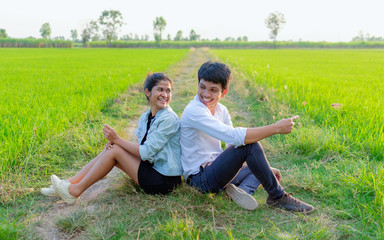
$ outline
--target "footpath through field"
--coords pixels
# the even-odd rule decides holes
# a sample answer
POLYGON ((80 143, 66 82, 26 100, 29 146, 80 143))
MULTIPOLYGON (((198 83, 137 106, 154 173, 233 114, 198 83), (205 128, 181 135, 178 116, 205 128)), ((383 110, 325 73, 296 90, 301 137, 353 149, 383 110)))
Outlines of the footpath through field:
MULTIPOLYGON (((123 173, 115 167, 112 172, 105 178, 99 181, 86 191, 82 195, 79 202, 75 205, 69 206, 63 201, 58 201, 53 204, 51 209, 45 212, 42 212, 40 216, 33 219, 30 235, 43 239, 66 239, 83 238, 82 234, 83 228, 77 226, 76 221, 81 221, 82 218, 92 213, 97 215, 97 211, 105 204, 97 199, 104 194, 110 194, 105 192, 109 187, 113 187, 115 183, 126 179, 122 177, 123 173), (62 219, 70 221, 73 217, 73 225, 68 232, 61 227, 61 223, 57 224, 62 219)), ((174 83, 173 96, 171 106, 180 116, 184 108, 196 93, 197 81, 197 72, 198 68, 203 62, 208 60, 207 54, 207 50, 200 50, 192 49, 185 59, 169 68, 165 73, 170 76, 174 83)), ((131 88, 128 92, 120 94, 118 99, 125 101, 116 103, 114 107, 123 107, 124 103, 128 103, 135 98, 141 98, 145 99, 141 90, 143 84, 141 83, 131 88)), ((123 136, 129 141, 136 142, 135 131, 137 124, 137 118, 133 117, 124 123, 128 126, 122 126, 125 131, 119 134, 123 136)), ((146 101, 141 101, 134 115, 140 116, 147 108, 146 101)))
MULTIPOLYGON (((60 202, 53 203, 54 199, 49 199, 35 204, 50 205, 39 215, 31 220, 26 234, 37 239, 140 239, 253 239, 257 238, 272 239, 289 239, 294 238, 317 239, 337 239, 337 226, 345 223, 340 218, 336 224, 333 215, 334 209, 323 207, 320 212, 320 203, 313 199, 311 194, 301 194, 299 198, 309 202, 317 207, 317 211, 309 216, 305 216, 271 208, 265 204, 266 194, 263 190, 258 190, 255 197, 259 203, 257 211, 248 211, 240 208, 233 203, 225 193, 220 193, 215 196, 200 193, 196 190, 184 184, 168 196, 153 196, 145 194, 135 187, 133 183, 116 170, 83 194, 79 202, 72 207, 60 202)), ((173 95, 171 106, 180 117, 184 108, 196 93, 197 85, 197 72, 202 63, 209 59, 214 60, 207 49, 191 49, 189 54, 180 62, 173 65, 165 73, 174 80, 173 95)), ((248 112, 250 102, 246 98, 246 88, 242 80, 232 83, 230 93, 223 100, 231 113, 235 125, 248 126, 256 121, 248 112)), ((134 116, 129 121, 121 122, 124 126, 116 127, 125 130, 121 135, 133 141, 133 131, 139 115, 147 108, 140 84, 132 88, 128 92, 117 96, 122 102, 116 101, 113 107, 121 107, 133 100, 140 98, 144 100, 139 103, 133 102, 139 105, 134 116)), ((235 79, 243 76, 234 70, 235 79)), ((273 166, 282 167, 282 163, 276 162, 273 166)))

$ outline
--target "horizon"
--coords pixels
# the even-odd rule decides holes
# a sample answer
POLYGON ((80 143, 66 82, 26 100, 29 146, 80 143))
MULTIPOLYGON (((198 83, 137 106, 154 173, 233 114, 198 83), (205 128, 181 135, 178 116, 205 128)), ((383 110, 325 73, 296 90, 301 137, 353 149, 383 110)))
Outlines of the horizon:
POLYGON ((192 29, 204 39, 212 40, 217 37, 222 41, 228 37, 236 38, 247 36, 249 41, 270 41, 269 30, 265 25, 264 21, 271 12, 277 11, 284 14, 286 22, 277 37, 277 41, 346 42, 359 35, 360 31, 371 36, 384 37, 384 29, 380 23, 384 22, 384 17, 381 13, 384 3, 377 0, 367 0, 362 6, 360 2, 342 0, 334 3, 329 0, 322 1, 320 5, 310 6, 314 4, 299 0, 288 1, 278 0, 265 3, 260 3, 249 0, 242 0, 233 5, 231 1, 212 1, 206 2, 199 0, 193 2, 168 0, 160 2, 151 0, 143 2, 132 1, 112 0, 107 3, 99 0, 78 2, 70 0, 61 6, 54 6, 49 0, 38 0, 33 2, 23 1, 3 3, 0 12, 0 28, 5 29, 9 37, 18 38, 25 38, 30 37, 41 38, 39 30, 44 23, 48 22, 52 28, 51 38, 62 36, 70 40, 70 30, 77 29, 79 37, 86 23, 92 20, 97 20, 103 10, 117 10, 121 12, 125 23, 118 33, 118 38, 130 34, 141 36, 148 35, 149 40, 153 40, 153 20, 157 17, 163 16, 167 23, 163 36, 164 40, 169 33, 174 38, 178 30, 183 30, 183 37, 187 37, 192 29))

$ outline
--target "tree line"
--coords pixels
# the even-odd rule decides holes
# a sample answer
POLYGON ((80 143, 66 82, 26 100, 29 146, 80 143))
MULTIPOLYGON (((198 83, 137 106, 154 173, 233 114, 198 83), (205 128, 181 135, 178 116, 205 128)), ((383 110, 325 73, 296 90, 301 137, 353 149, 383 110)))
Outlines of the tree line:
MULTIPOLYGON (((148 41, 150 36, 146 34, 140 37, 137 34, 133 35, 132 33, 123 35, 122 37, 118 38, 118 33, 120 29, 124 24, 122 13, 117 10, 104 10, 97 20, 92 20, 86 24, 79 34, 76 29, 70 29, 71 40, 74 42, 82 42, 86 47, 89 42, 105 40, 108 46, 111 46, 112 41, 120 40, 127 41, 148 41)), ((163 40, 172 41, 210 41, 209 39, 203 38, 193 29, 191 29, 188 36, 183 36, 183 30, 178 30, 174 38, 172 39, 170 34, 168 34, 165 39, 163 35, 167 23, 163 16, 155 18, 153 22, 153 35, 156 43, 160 45, 163 40)), ((271 29, 270 38, 275 42, 278 33, 285 22, 283 14, 277 12, 275 13, 271 13, 266 20, 265 19, 267 27, 271 29)), ((51 40, 51 25, 47 22, 42 25, 40 29, 40 34, 43 39, 51 40)), ((248 42, 248 36, 240 36, 236 38, 232 37, 226 37, 223 41, 227 41, 248 42)), ((8 38, 5 29, 0 29, 0 38, 8 38)), ((64 36, 58 36, 53 38, 53 40, 65 40, 64 36)), ((211 41, 221 41, 218 37, 211 41)))
MULTIPOLYGON (((129 33, 124 35, 119 38, 118 33, 120 29, 125 23, 121 12, 117 10, 104 10, 98 18, 87 23, 80 33, 79 35, 77 29, 70 29, 71 40, 75 43, 83 43, 84 46, 88 46, 89 42, 106 41, 106 46, 108 47, 112 46, 112 42, 117 40, 126 41, 149 41, 149 35, 146 34, 140 37, 136 34, 129 33)), ((191 29, 188 36, 183 36, 183 31, 179 29, 172 40, 170 33, 164 38, 163 34, 167 24, 166 20, 162 16, 154 18, 153 23, 153 35, 156 43, 159 47, 163 40, 172 41, 195 41, 210 42, 208 41, 218 42, 222 40, 217 38, 210 40, 202 37, 193 29, 191 29)), ((286 22, 284 15, 279 12, 274 12, 269 14, 265 21, 266 27, 270 30, 269 37, 273 42, 274 49, 276 47, 277 37, 286 22)), ((384 37, 379 37, 371 36, 360 31, 357 37, 353 37, 352 42, 365 42, 384 41, 384 37)), ((48 40, 65 40, 64 36, 58 36, 51 39, 51 28, 48 22, 42 25, 40 29, 40 33, 43 39, 48 40)), ((248 42, 248 36, 240 36, 236 38, 230 37, 223 39, 224 42, 248 42)), ((8 36, 5 29, 0 29, 0 38, 8 38, 8 36)))
MULTIPOLYGON (((77 42, 82 42, 86 46, 88 42, 93 41, 106 40, 109 47, 112 42, 117 40, 130 41, 149 41, 149 35, 147 34, 139 37, 137 34, 126 34, 119 38, 118 37, 118 31, 122 26, 124 24, 123 17, 120 11, 116 10, 104 10, 98 20, 91 20, 82 31, 80 35, 81 39, 78 39, 78 33, 76 29, 71 29, 71 35, 72 41, 77 42), (101 31, 102 35, 99 35, 101 31)), ((189 36, 185 37, 184 38, 182 30, 177 31, 176 36, 172 39, 170 34, 168 34, 165 39, 163 35, 167 23, 163 16, 154 18, 156 19, 153 22, 153 35, 156 43, 159 44, 164 40, 171 41, 210 41, 207 39, 201 38, 201 36, 193 29, 189 32, 189 36)), ((248 36, 243 36, 236 39, 231 37, 226 38, 225 41, 248 41, 248 36)), ((220 41, 220 39, 216 38, 212 41, 220 41)))

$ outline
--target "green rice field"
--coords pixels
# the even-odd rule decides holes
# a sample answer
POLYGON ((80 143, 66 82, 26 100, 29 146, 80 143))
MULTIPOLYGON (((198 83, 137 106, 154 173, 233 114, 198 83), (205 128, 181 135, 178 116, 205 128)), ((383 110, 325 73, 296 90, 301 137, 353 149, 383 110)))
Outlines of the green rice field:
POLYGON ((10 170, 21 171, 30 161, 34 161, 35 154, 39 148, 72 126, 92 117, 104 107, 107 101, 113 100, 117 93, 121 92, 129 86, 143 80, 149 71, 162 71, 172 64, 179 61, 186 54, 188 50, 159 50, 133 49, 127 50, 91 49, 0 49, 0 138, 0 169, 2 175, 10 170))
POLYGON ((75 206, 83 210, 68 216, 55 216, 55 226, 62 230, 68 221, 70 226, 85 224, 83 230, 59 231, 67 238, 92 239, 97 238, 113 239, 122 238, 207 239, 384 239, 384 115, 383 100, 384 50, 362 49, 280 49, 276 50, 184 49, 0 49, 0 186, 0 238, 19 239, 40 239, 29 234, 35 233, 41 217, 58 208, 67 208, 54 200, 41 195, 38 189, 49 184, 49 175, 54 173, 64 177, 70 176, 99 151, 105 141, 101 134, 101 124, 105 121, 121 130, 126 128, 128 119, 133 121, 142 113, 143 97, 134 85, 142 82, 148 72, 167 71, 176 84, 172 106, 179 115, 195 93, 197 70, 207 57, 219 59, 229 65, 234 74, 230 93, 221 100, 229 109, 235 126, 259 126, 273 123, 283 118, 300 115, 292 134, 273 136, 262 141, 271 165, 280 169, 283 175, 282 185, 286 191, 315 206, 314 214, 306 216, 268 207, 265 203, 266 193, 260 189, 253 195, 260 205, 256 211, 245 211, 234 204, 224 192, 216 195, 202 194, 184 184, 169 196, 155 196, 144 194, 125 179, 117 180, 113 187, 97 200, 85 201, 75 206), (84 210, 95 203, 95 211, 84 210))
MULTIPOLYGON (((270 91, 274 101, 289 106, 292 111, 301 116, 301 122, 314 121, 316 125, 325 130, 322 134, 315 131, 302 132, 301 137, 294 136, 293 140, 297 142, 296 151, 306 153, 322 153, 332 151, 340 154, 357 152, 379 160, 383 160, 384 154, 384 103, 383 99, 384 85, 384 50, 295 50, 213 50, 214 53, 226 62, 245 72, 249 80, 270 91)), ((278 111, 275 118, 279 118, 278 111)))
POLYGON ((290 135, 275 135, 267 140, 275 143, 270 151, 275 153, 274 158, 291 174, 286 182, 294 192, 299 191, 311 193, 313 199, 318 199, 319 213, 331 216, 337 224, 336 234, 331 234, 327 237, 319 236, 314 239, 382 239, 384 235, 384 162, 384 116, 383 99, 384 83, 382 79, 384 72, 384 50, 295 50, 211 50, 223 61, 231 65, 232 70, 238 72, 237 76, 245 80, 245 85, 241 92, 250 102, 248 109, 257 118, 262 117, 257 126, 273 123, 282 118, 297 114, 301 117, 296 121, 295 130, 290 135), (263 115, 268 117, 263 119, 263 115))

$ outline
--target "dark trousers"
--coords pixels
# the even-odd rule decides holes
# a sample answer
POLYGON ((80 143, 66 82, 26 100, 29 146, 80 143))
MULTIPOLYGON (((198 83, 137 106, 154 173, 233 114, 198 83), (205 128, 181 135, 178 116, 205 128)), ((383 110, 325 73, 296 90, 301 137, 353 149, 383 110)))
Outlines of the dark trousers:
POLYGON ((228 148, 213 161, 202 167, 200 167, 200 172, 192 176, 189 182, 191 186, 198 188, 201 192, 211 192, 216 193, 221 191, 228 183, 232 181, 242 167, 245 161, 247 163, 248 167, 257 180, 262 184, 264 188, 271 197, 276 198, 281 197, 285 192, 278 182, 270 168, 270 166, 263 149, 260 143, 256 142, 256 143, 246 145, 236 148, 232 146, 228 148))

